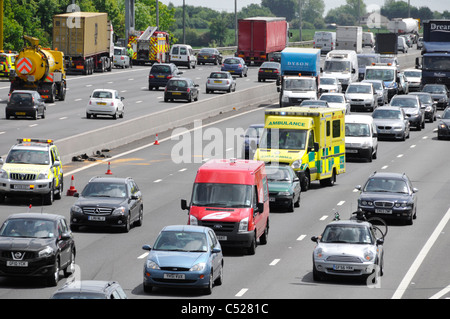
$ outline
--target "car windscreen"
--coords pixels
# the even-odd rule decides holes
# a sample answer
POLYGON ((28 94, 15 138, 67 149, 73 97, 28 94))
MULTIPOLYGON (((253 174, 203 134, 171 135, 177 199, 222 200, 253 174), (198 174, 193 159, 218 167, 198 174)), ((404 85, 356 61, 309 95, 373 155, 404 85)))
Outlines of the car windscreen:
POLYGON ((393 69, 366 69, 365 79, 370 80, 372 80, 393 81, 394 79, 395 73, 393 69))
POLYGON ((397 110, 385 110, 377 109, 372 113, 372 117, 376 119, 402 119, 401 112, 397 110))
POLYGON ((387 192, 400 193, 404 194, 408 193, 408 188, 407 183, 403 180, 399 179, 385 178, 375 177, 369 179, 364 187, 364 192, 387 192))
POLYGON ((367 227, 348 225, 328 225, 325 229, 322 235, 321 240, 322 243, 333 243, 356 244, 374 244, 374 239, 367 227))
POLYGON ((445 88, 443 86, 437 85, 425 85, 422 91, 430 93, 441 94, 445 94, 445 88))
POLYGON ((301 150, 305 150, 306 144, 307 130, 287 129, 269 129, 264 130, 261 138, 260 145, 261 148, 280 149, 301 150))
POLYGON ((14 218, 5 221, 0 230, 0 236, 5 237, 15 237, 38 238, 52 238, 56 236, 55 231, 55 225, 53 221, 49 220, 29 218, 14 218))
POLYGON ((86 185, 82 192, 82 197, 115 197, 122 198, 126 197, 127 193, 126 186, 124 183, 100 182, 91 182, 86 185))
POLYGON ((299 78, 301 79, 285 79, 283 82, 284 89, 291 91, 313 91, 317 89, 316 83, 314 79, 303 79, 299 78))
POLYGON ((6 163, 24 164, 28 164, 47 165, 50 163, 50 159, 48 151, 33 150, 13 149, 9 153, 6 159, 6 163))
POLYGON ((351 65, 350 61, 342 61, 326 60, 324 66, 324 71, 327 72, 350 72, 351 70, 351 65))
POLYGON ((371 93, 371 87, 367 85, 349 85, 346 91, 346 93, 352 93, 367 94, 371 93))
POLYGON ((216 183, 195 183, 193 188, 192 201, 191 205, 209 207, 224 207, 247 208, 251 207, 252 201, 252 190, 251 185, 216 183))
POLYGON ((391 106, 395 106, 407 108, 417 108, 418 106, 417 101, 416 99, 402 98, 395 98, 391 100, 390 104, 391 106))
POLYGON ((320 84, 323 85, 333 85, 337 84, 337 79, 333 78, 320 78, 320 84))
POLYGON ((443 119, 450 119, 450 108, 446 109, 441 117, 443 119))
POLYGON ((369 137, 370 135, 370 129, 368 124, 364 123, 345 123, 345 136, 348 137, 369 137))
POLYGON ((207 252, 207 239, 205 233, 185 231, 162 231, 156 240, 152 250, 166 250, 171 251, 194 252, 207 252))
POLYGON ((339 95, 321 95, 320 100, 326 101, 330 103, 345 103, 344 97, 339 95))
POLYGON ((267 165, 266 168, 266 173, 268 181, 287 182, 292 182, 291 176, 287 170, 276 166, 267 165))

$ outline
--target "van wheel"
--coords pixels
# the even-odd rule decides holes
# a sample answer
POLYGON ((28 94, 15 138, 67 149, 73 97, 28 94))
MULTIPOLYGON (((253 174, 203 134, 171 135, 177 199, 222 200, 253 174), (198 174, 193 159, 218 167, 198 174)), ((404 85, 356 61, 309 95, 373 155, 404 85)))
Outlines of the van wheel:
POLYGON ((264 232, 261 236, 259 240, 260 240, 260 244, 262 245, 266 245, 268 240, 269 226, 269 220, 267 220, 267 222, 264 232))
POLYGON ((257 242, 256 241, 256 234, 255 234, 250 245, 247 249, 247 253, 250 255, 254 255, 256 251, 257 242))

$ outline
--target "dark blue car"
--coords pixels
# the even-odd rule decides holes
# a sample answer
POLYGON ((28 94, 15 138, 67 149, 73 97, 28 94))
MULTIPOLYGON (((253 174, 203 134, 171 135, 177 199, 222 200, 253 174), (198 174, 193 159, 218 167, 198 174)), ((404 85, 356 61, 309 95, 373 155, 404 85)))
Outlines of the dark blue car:
POLYGON ((243 59, 238 57, 234 57, 230 58, 226 58, 223 63, 221 69, 221 71, 227 71, 231 73, 233 75, 238 75, 241 77, 245 76, 246 77, 247 77, 248 67, 243 59))
POLYGON ((253 159, 253 156, 259 143, 259 140, 262 134, 264 128, 264 124, 251 124, 247 129, 244 135, 243 154, 245 159, 253 159))

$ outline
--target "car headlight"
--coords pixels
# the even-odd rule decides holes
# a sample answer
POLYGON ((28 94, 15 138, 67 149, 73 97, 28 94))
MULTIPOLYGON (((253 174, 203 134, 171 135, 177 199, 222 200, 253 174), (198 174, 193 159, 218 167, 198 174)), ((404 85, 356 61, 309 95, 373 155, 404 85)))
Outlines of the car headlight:
POLYGON ((396 82, 391 82, 388 86, 389 89, 397 88, 395 87, 397 86, 396 82))
POLYGON ((191 215, 189 215, 189 224, 192 225, 198 225, 198 220, 195 216, 191 215))
POLYGON ((362 200, 361 203, 361 205, 366 206, 373 206, 373 201, 362 200))
POLYGON ((122 206, 119 207, 114 209, 114 212, 113 210, 112 215, 116 215, 114 216, 120 215, 124 215, 126 210, 126 208, 122 206))
POLYGON ((39 250, 38 256, 41 258, 49 257, 53 254, 54 250, 50 246, 46 246, 45 248, 40 251, 39 250))
POLYGON ((147 260, 146 264, 146 268, 150 269, 159 270, 160 270, 160 269, 159 265, 155 262, 151 260, 147 260))
POLYGON ((291 165, 292 168, 295 169, 300 169, 300 168, 302 164, 302 160, 295 160, 291 165))
POLYGON ((202 262, 197 264, 196 264, 189 269, 189 271, 203 271, 205 269, 206 265, 206 263, 202 262))
POLYGON ((320 247, 316 249, 315 252, 315 257, 319 258, 323 258, 324 256, 325 251, 324 250, 324 249, 320 247))
POLYGON ((430 106, 426 106, 425 111, 430 112, 432 111, 432 107, 430 106))
POLYGON ((243 219, 239 222, 239 225, 238 232, 243 232, 248 230, 248 227, 249 217, 247 217, 243 219))
POLYGON ((445 123, 441 122, 440 124, 439 122, 438 128, 443 129, 447 129, 447 125, 445 123))
POLYGON ((80 206, 74 205, 71 207, 71 212, 74 213, 82 213, 82 208, 80 206))
POLYGON ((6 171, 2 169, 0 171, 0 178, 6 179, 8 178, 8 174, 7 171, 6 171))
POLYGON ((400 131, 403 130, 403 127, 399 126, 395 126, 392 128, 396 131, 400 131))
POLYGON ((48 171, 44 172, 40 172, 37 178, 38 179, 47 179, 48 177, 48 171))
POLYGON ((368 249, 364 251, 364 260, 367 261, 372 261, 374 259, 375 255, 372 250, 371 250, 368 249))
POLYGON ((283 196, 290 196, 291 195, 290 192, 284 191, 280 192, 279 191, 278 195, 283 196))

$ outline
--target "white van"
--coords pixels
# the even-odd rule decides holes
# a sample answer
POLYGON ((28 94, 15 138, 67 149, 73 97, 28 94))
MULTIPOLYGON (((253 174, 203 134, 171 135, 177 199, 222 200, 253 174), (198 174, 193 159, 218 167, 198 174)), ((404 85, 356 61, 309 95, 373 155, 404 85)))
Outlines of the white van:
POLYGON ((366 159, 370 162, 377 157, 378 141, 377 130, 371 115, 355 115, 351 114, 349 115, 345 115, 345 144, 346 158, 361 158, 366 159))
POLYGON ((336 46, 336 32, 318 31, 314 34, 313 46, 314 48, 321 49, 321 53, 324 54, 328 53, 330 51, 335 50, 336 46))
POLYGON ((173 63, 177 66, 187 66, 189 70, 190 69, 195 67, 197 63, 197 59, 191 46, 190 45, 182 44, 176 44, 172 46, 172 47, 169 54, 169 63, 173 63))
POLYGON ((362 42, 363 47, 368 46, 372 47, 372 49, 375 45, 375 38, 373 33, 371 32, 363 32, 362 42))
POLYGON ((328 76, 337 78, 341 84, 344 91, 345 91, 348 85, 354 82, 358 82, 358 64, 357 53, 353 50, 333 50, 328 53, 325 60, 323 70, 323 76, 328 76))

